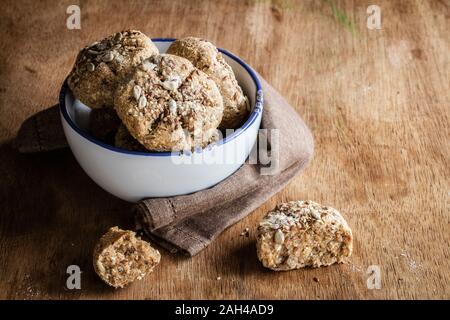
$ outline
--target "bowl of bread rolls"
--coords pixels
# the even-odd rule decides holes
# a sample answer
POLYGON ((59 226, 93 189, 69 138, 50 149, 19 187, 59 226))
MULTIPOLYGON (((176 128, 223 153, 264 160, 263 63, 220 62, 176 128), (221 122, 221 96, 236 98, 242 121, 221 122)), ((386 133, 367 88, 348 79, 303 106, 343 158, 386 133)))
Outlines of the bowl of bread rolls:
POLYGON ((110 193, 126 201, 135 202, 151 197, 166 197, 191 193, 211 187, 230 176, 243 165, 255 145, 261 121, 263 106, 263 93, 258 75, 242 59, 204 39, 193 37, 178 39, 159 38, 151 39, 142 32, 135 30, 126 30, 87 45, 78 53, 73 67, 62 87, 60 94, 60 109, 63 128, 70 147, 80 166, 98 185, 110 193))

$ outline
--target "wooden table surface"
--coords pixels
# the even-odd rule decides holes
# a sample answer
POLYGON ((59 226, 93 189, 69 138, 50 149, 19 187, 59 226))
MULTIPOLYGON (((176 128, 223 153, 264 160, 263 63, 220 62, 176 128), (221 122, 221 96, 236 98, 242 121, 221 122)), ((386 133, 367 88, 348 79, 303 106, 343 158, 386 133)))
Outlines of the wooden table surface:
POLYGON ((357 31, 353 32, 334 18, 330 4, 324 1, 267 0, 189 1, 81 1, 81 30, 67 30, 66 25, 66 8, 75 1, 11 1, 2 1, 0 13, 0 220, 0 299, 188 299, 192 298, 289 299, 363 299, 450 298, 450 186, 449 182, 450 52, 450 1, 336 1, 337 5, 354 21, 357 31), (162 261, 153 274, 123 290, 113 290, 102 283, 92 270, 91 254, 96 240, 110 226, 132 227, 130 205, 106 193, 87 177, 68 150, 35 155, 20 155, 12 148, 11 143, 22 121, 34 113, 56 103, 60 86, 70 69, 78 50, 85 44, 125 28, 139 29, 152 37, 181 37, 191 35, 204 37, 240 56, 256 69, 294 105, 313 132, 316 146, 315 156, 309 167, 283 190, 241 222, 228 229, 208 248, 193 258, 174 256, 161 249, 162 261), (278 273, 265 270, 257 260, 255 250, 255 228, 260 218, 278 202, 295 199, 308 199, 339 208, 352 227, 355 236, 354 251, 350 264, 278 273), (66 267, 72 264, 79 265, 82 271, 81 290, 66 289, 66 267), (372 3, 381 7, 382 30, 368 30, 366 8, 372 3), (381 289, 368 289, 367 270, 372 265, 380 267, 381 289), (247 227, 251 230, 248 238, 239 235, 247 227))

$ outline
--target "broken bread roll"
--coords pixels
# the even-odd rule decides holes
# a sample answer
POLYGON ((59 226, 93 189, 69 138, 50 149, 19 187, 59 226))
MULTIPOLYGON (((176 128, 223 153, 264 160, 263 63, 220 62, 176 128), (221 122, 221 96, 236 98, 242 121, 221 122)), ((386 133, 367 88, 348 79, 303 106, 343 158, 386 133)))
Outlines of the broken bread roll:
POLYGON ((101 279, 109 285, 115 288, 122 288, 127 285, 136 280, 140 280, 149 273, 153 271, 153 269, 160 261, 160 253, 155 249, 150 246, 150 244, 136 237, 135 232, 120 229, 117 227, 112 227, 100 239, 95 248, 93 258, 94 269, 101 279))
POLYGON ((311 201, 293 201, 279 204, 275 209, 267 214, 259 224, 257 232, 257 255, 264 267, 278 271, 297 269, 305 267, 315 267, 326 266, 336 263, 341 263, 352 254, 353 242, 352 232, 346 221, 336 209, 323 206, 311 201))

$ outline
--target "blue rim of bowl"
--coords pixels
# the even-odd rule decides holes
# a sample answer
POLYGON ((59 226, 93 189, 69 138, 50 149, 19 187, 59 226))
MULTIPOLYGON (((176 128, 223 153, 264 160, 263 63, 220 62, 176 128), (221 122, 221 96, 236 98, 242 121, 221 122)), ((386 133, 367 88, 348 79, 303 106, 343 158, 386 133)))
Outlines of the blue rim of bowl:
MULTIPOLYGON (((195 149, 193 153, 201 153, 210 150, 215 147, 225 144, 236 138, 253 124, 262 112, 263 108, 263 93, 261 84, 258 77, 251 67, 240 58, 225 49, 218 48, 219 51, 239 63, 250 75, 256 87, 255 106, 251 114, 245 123, 239 128, 235 130, 232 134, 225 137, 221 140, 202 149, 195 149)), ((165 157, 170 156, 184 155, 189 156, 192 152, 187 151, 165 152, 142 152, 125 150, 105 143, 96 139, 78 127, 71 118, 68 113, 65 102, 66 92, 69 90, 66 78, 62 86, 59 97, 59 101, 60 111, 66 121, 72 129, 84 138, 97 145, 112 151, 124 154, 147 156, 165 157)), ((176 40, 175 38, 152 38, 152 41, 157 42, 172 42, 176 40)))

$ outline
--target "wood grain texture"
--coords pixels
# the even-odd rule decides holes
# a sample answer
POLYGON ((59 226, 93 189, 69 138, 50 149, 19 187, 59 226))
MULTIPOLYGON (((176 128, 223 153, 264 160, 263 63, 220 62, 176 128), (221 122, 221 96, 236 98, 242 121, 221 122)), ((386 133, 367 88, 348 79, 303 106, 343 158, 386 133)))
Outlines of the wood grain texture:
POLYGON ((382 30, 366 29, 366 7, 374 1, 337 1, 338 5, 356 22, 359 32, 354 36, 335 20, 328 5, 321 1, 270 0, 186 1, 80 1, 82 30, 69 30, 65 28, 66 9, 73 1, 3 1, 0 15, 0 142, 0 299, 109 299, 214 298, 311 299, 450 298, 450 185, 449 180, 450 138, 450 1, 376 0, 382 11, 382 30), (162 250, 162 263, 153 274, 123 290, 111 290, 97 278, 91 265, 91 255, 96 240, 111 226, 131 227, 130 205, 104 192, 84 174, 69 150, 30 156, 18 154, 10 145, 23 119, 56 102, 60 86, 70 69, 78 50, 84 45, 118 30, 132 27, 154 37, 201 36, 237 54, 253 66, 295 106, 313 132, 316 144, 315 158, 309 167, 286 188, 244 220, 224 232, 210 247, 192 259, 172 255, 162 250), (309 199, 338 208, 353 228, 356 243, 350 265, 277 273, 265 270, 256 259, 254 233, 258 220, 279 201, 309 199), (65 289, 66 266, 77 263, 83 271, 81 291, 65 289), (382 289, 368 290, 366 269, 371 265, 381 266, 382 289), (239 236, 245 227, 250 227, 250 238, 239 236))

